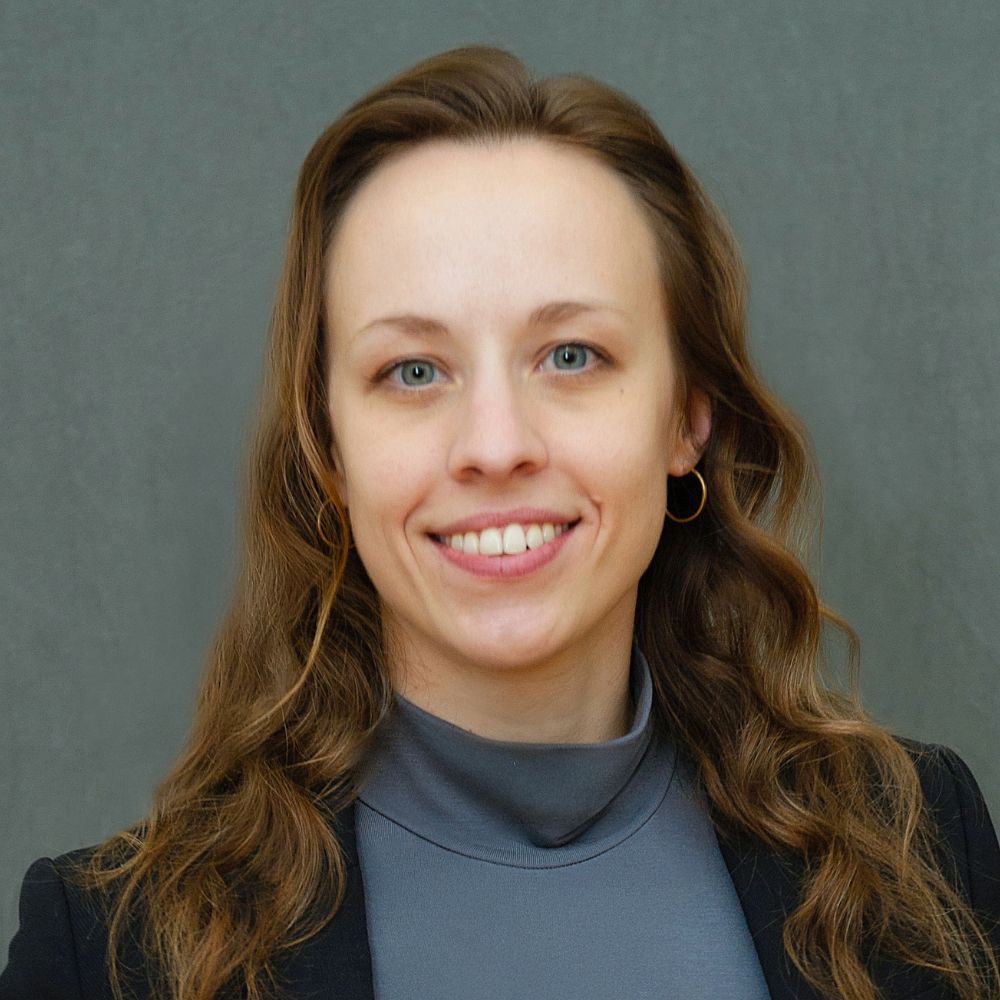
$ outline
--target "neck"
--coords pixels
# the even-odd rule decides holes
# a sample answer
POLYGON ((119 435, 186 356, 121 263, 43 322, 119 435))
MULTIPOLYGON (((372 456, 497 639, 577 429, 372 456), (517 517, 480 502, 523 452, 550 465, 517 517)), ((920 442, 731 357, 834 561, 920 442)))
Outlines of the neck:
POLYGON ((630 731, 634 713, 630 689, 632 642, 630 633, 615 643, 601 642, 589 644, 586 656, 577 649, 565 651, 545 660, 516 667, 497 667, 450 657, 438 649, 420 655, 412 647, 406 648, 405 662, 393 664, 394 689, 418 707, 465 730, 488 739, 540 743, 595 743, 613 740, 630 731))

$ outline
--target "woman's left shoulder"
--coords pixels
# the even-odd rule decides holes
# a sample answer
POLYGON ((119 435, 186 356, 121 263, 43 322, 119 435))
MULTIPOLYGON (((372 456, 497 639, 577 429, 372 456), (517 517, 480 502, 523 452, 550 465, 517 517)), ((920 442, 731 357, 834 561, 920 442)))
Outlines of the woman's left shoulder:
POLYGON ((955 860, 957 876, 974 909, 1000 921, 1000 845, 983 793, 969 766, 957 751, 943 744, 925 743, 896 736, 912 756, 921 782, 925 800, 955 860))

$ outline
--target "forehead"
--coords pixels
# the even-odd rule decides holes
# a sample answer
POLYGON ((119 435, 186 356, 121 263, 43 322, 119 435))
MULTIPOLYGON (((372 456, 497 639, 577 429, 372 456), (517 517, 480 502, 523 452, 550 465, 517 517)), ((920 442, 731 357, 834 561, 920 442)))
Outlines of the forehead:
POLYGON ((436 140, 402 152, 377 168, 350 199, 334 233, 327 262, 327 303, 334 329, 353 329, 384 312, 426 311, 463 321, 480 322, 486 317, 523 318, 541 301, 563 298, 609 300, 640 321, 661 308, 654 236, 639 205, 625 183, 609 168, 583 152, 537 139, 517 139, 486 146, 436 140))

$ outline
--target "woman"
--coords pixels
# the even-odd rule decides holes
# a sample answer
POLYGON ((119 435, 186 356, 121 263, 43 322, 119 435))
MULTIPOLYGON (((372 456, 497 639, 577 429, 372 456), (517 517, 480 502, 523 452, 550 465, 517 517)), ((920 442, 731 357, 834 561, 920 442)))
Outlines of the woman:
POLYGON ((102 845, 31 866, 0 997, 416 997, 998 997, 1000 850, 976 782, 955 752, 897 739, 820 681, 822 626, 851 629, 821 603, 800 561, 812 478, 802 430, 764 388, 746 357, 743 279, 736 250, 717 212, 648 116, 625 96, 584 77, 533 80, 510 53, 475 46, 429 58, 356 103, 318 139, 301 169, 285 268, 272 323, 269 379, 250 479, 245 556, 237 597, 214 649, 188 749, 159 789, 151 816, 102 845))

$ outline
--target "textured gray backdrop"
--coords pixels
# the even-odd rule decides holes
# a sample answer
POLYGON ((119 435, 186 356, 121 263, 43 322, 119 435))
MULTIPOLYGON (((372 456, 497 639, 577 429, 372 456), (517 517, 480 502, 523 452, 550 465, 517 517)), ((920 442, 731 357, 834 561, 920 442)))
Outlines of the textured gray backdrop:
POLYGON ((15 927, 19 881, 31 859, 97 841, 146 811, 153 785, 181 746, 206 648, 231 590, 237 485, 297 166, 315 137, 346 105, 388 75, 435 51, 474 41, 508 46, 542 74, 580 70, 620 86, 647 106, 729 215, 744 249, 751 280, 753 350, 769 382, 805 420, 814 437, 827 495, 821 586, 828 602, 852 620, 863 640, 863 688, 873 714, 908 736, 950 744, 967 758, 996 814, 1000 811, 1000 608, 998 604, 1000 165, 999 6, 992 0, 913 0, 904 4, 636 0, 623 7, 594 0, 392 3, 172 2, 61 4, 9 0, 0 7, 0 161, 2 165, 0 428, 3 435, 0 507, 0 965, 15 927))

